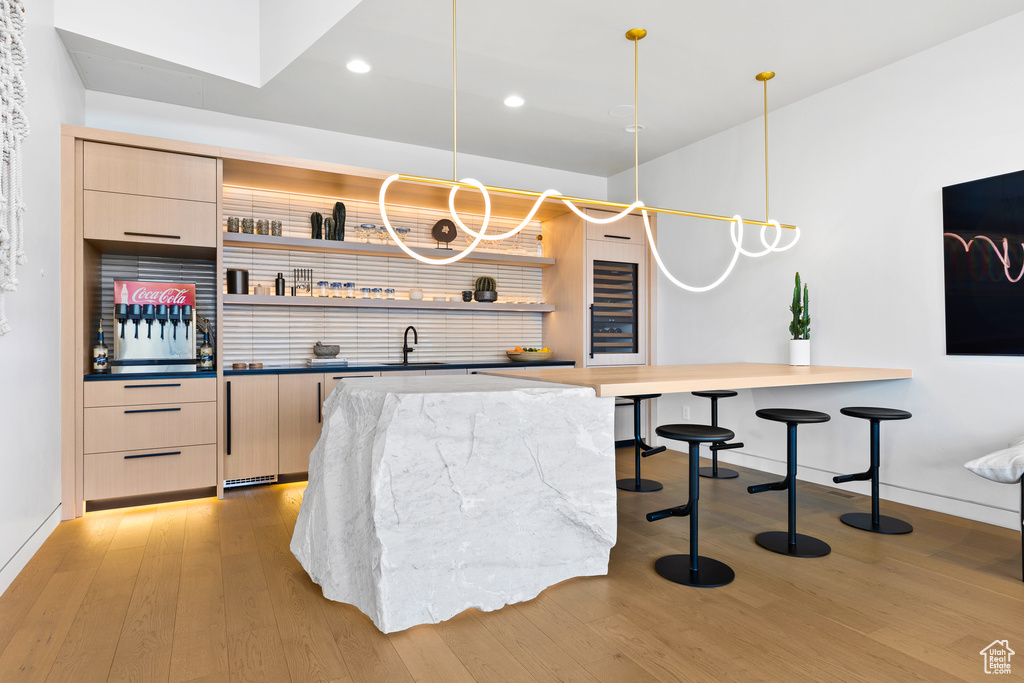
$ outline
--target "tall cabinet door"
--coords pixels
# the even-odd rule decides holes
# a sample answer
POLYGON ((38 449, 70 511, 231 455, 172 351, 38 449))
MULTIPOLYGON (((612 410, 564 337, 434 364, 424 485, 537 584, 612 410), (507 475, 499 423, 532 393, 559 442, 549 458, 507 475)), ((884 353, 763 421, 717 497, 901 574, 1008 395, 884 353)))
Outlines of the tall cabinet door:
POLYGON ((223 477, 225 481, 273 476, 278 475, 278 375, 273 375, 227 376, 225 394, 226 426, 223 477))
POLYGON ((320 436, 323 419, 323 401, 326 397, 326 386, 325 375, 321 373, 279 374, 279 472, 284 473, 307 472, 309 467, 309 456, 320 436))
POLYGON ((590 239, 587 242, 587 311, 586 332, 588 343, 586 366, 639 365, 647 363, 647 294, 646 247, 641 243, 623 243, 590 239))

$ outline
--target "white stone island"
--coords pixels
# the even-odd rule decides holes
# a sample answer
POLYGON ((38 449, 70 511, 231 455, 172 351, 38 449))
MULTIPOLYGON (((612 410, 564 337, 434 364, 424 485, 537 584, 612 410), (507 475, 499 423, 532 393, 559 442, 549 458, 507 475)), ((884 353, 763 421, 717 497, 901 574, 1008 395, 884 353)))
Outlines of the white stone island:
POLYGON ((613 422, 614 398, 597 398, 593 389, 521 379, 470 375, 354 379, 341 382, 324 403, 324 428, 310 458, 309 479, 291 543, 292 552, 328 599, 352 604, 369 616, 383 633, 399 631, 421 623, 438 623, 472 607, 487 611, 533 598, 548 586, 573 577, 607 574, 609 552, 616 539, 616 502, 613 422))

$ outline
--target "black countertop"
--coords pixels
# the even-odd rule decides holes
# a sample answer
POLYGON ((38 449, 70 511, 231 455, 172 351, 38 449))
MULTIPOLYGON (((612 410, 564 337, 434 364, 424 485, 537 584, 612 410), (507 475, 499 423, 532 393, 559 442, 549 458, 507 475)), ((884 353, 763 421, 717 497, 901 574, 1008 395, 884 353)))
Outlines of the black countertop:
POLYGON ((496 368, 507 369, 550 366, 575 366, 574 361, 545 360, 547 361, 514 362, 508 361, 470 362, 412 363, 408 365, 357 363, 310 367, 306 365, 294 365, 266 366, 260 369, 248 369, 242 370, 224 369, 224 376, 241 375, 316 373, 327 373, 340 374, 366 372, 411 370, 484 369, 492 369, 496 368))
POLYGON ((216 372, 212 371, 192 372, 155 372, 145 373, 141 372, 137 373, 109 373, 85 374, 84 381, 133 380, 166 379, 179 378, 216 378, 216 372))
MULTIPOLYGON (((246 369, 242 370, 224 369, 224 376, 280 374, 323 373, 344 374, 366 372, 411 370, 484 369, 509 369, 531 367, 558 366, 575 366, 574 361, 547 360, 543 361, 515 362, 507 361, 471 362, 413 363, 406 365, 365 364, 331 365, 312 367, 305 365, 294 365, 266 366, 260 369, 246 369)), ((198 372, 129 373, 107 374, 88 374, 84 376, 84 381, 130 380, 138 380, 192 378, 214 378, 218 375, 214 372, 198 372)))

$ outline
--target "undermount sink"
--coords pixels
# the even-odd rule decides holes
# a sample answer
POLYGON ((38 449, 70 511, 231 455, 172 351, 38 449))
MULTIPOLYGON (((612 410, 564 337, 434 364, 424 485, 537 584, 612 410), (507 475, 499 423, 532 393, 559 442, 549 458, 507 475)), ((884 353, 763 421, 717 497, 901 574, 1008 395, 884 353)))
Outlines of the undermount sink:
POLYGON ((398 362, 389 362, 381 363, 381 365, 390 366, 406 366, 429 365, 439 365, 445 363, 439 362, 432 362, 425 361, 421 362, 410 362, 406 363, 398 362))

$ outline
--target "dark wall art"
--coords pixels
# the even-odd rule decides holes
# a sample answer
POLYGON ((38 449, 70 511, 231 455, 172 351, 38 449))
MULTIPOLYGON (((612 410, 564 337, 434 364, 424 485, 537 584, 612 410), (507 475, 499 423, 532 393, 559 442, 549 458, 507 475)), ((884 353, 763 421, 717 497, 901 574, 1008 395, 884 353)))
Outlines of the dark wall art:
POLYGON ((1024 171, 943 187, 943 221, 946 351, 947 355, 1024 355, 1024 171))

